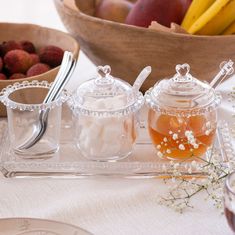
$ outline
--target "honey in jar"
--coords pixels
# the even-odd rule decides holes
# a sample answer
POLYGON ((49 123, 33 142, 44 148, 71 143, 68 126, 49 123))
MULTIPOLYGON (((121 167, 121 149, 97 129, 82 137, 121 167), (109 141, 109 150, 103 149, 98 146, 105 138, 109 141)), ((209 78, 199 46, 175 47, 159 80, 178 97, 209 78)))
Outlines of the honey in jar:
POLYGON ((148 128, 150 137, 157 150, 158 157, 172 159, 181 159, 183 160, 198 157, 200 158, 210 151, 215 137, 217 116, 216 115, 216 109, 220 101, 213 88, 211 88, 209 84, 202 82, 193 77, 189 72, 190 68, 188 64, 178 65, 176 67, 177 74, 172 78, 163 80, 158 83, 146 93, 146 102, 149 108, 148 115, 148 128))

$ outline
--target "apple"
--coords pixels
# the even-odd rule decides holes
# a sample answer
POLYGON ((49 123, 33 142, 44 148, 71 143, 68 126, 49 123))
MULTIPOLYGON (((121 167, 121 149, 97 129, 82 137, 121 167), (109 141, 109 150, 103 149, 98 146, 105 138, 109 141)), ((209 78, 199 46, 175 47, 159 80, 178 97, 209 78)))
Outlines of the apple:
POLYGON ((134 5, 127 17, 125 22, 128 24, 133 25, 144 27, 148 27, 151 23, 153 21, 157 21, 158 23, 163 25, 169 27, 172 22, 179 24, 181 24, 182 21, 186 12, 190 5, 192 1, 193 0, 138 0, 134 5))
POLYGON ((132 9, 133 5, 134 4, 129 1, 125 0, 103 0, 99 2, 99 3, 96 7, 96 9, 95 16, 100 18, 104 19, 121 23, 124 23, 129 12, 132 9))

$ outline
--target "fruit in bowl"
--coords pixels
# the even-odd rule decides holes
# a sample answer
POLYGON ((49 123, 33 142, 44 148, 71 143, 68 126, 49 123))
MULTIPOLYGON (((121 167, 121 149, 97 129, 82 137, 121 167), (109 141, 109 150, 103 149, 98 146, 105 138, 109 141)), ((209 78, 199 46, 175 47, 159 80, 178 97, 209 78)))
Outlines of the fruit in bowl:
MULTIPOLYGON (((149 27, 153 21, 154 21, 163 26, 172 27, 172 22, 182 26, 189 34, 208 35, 227 35, 235 33, 235 0, 163 0, 139 0, 135 1, 123 0, 97 0, 94 2, 95 16, 104 19, 136 26, 145 27, 149 27)), ((158 29, 164 29, 161 25, 158 29)), ((72 0, 64 0, 68 2, 72 0)), ((80 6, 79 0, 77 1, 80 6)))
MULTIPOLYGON (((31 24, 5 23, 0 23, 0 90, 17 82, 22 82, 26 80, 31 81, 36 80, 40 81, 45 80, 49 82, 53 81, 59 69, 58 57, 61 57, 63 51, 67 50, 73 52, 75 58, 79 53, 79 45, 75 39, 68 34, 57 30, 31 24), (57 48, 61 48, 59 53, 57 49, 52 54, 51 47, 47 48, 47 46, 53 46, 57 48), (48 59, 48 55, 53 57, 53 62, 57 56, 55 65, 48 59), (45 64, 42 67, 41 64, 45 64)), ((6 111, 4 106, 0 104, 0 116, 6 116, 6 111)))
POLYGON ((132 9, 133 5, 134 4, 126 0, 102 0, 97 4, 95 12, 95 16, 100 18, 117 22, 124 23, 129 12, 132 9))
POLYGON ((0 70, 4 74, 6 79, 17 79, 29 77, 39 75, 43 73, 47 72, 51 69, 56 67, 60 65, 62 61, 64 51, 59 47, 51 45, 42 47, 41 49, 37 50, 32 42, 26 40, 19 42, 13 40, 8 41, 4 42, 0 45, 0 62, 1 60, 0 70))
POLYGON ((171 23, 173 22, 179 24, 181 24, 187 10, 191 3, 191 0, 163 0, 165 1, 159 0, 138 0, 129 13, 125 21, 127 24, 145 27, 148 27, 151 23, 152 21, 156 21, 161 24, 165 26, 170 27, 171 23))
MULTIPOLYGON (((142 67, 149 65, 152 67, 152 72, 141 88, 146 91, 158 81, 174 73, 174 65, 181 63, 189 63, 194 72, 194 76, 202 80, 210 81, 218 71, 219 64, 223 61, 230 59, 235 60, 235 55, 233 52, 235 49, 235 38, 233 35, 223 36, 204 36, 192 35, 188 33, 175 32, 169 31, 168 27, 164 27, 168 30, 164 31, 160 29, 156 29, 134 26, 102 19, 95 17, 96 0, 58 0, 54 0, 56 8, 66 28, 78 41, 81 47, 84 52, 94 64, 99 65, 109 64, 112 68, 114 77, 120 77, 132 84, 142 67), (74 5, 68 4, 69 1, 74 5)), ((210 0, 196 0, 199 2, 208 1, 210 0)), ((196 7, 198 11, 199 6, 197 2, 196 7)))

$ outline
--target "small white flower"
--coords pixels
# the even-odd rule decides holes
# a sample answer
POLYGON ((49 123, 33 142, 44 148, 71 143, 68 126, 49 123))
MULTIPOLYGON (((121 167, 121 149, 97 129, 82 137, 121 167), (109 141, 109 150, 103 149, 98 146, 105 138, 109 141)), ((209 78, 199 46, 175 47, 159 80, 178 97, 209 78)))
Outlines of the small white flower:
POLYGON ((207 136, 210 135, 211 131, 210 129, 208 130, 206 130, 205 133, 207 136))
POLYGON ((180 144, 179 147, 180 150, 185 150, 185 146, 182 144, 180 144))
POLYGON ((157 149, 161 149, 161 145, 157 145, 157 149))
POLYGON ((169 154, 172 152, 170 151, 172 150, 168 149, 165 151, 169 154))
POLYGON ((164 137, 163 141, 166 142, 168 141, 166 137, 164 137))
POLYGON ((193 147, 196 149, 198 149, 199 145, 198 144, 194 144, 193 147))
POLYGON ((174 133, 172 137, 174 139, 172 140, 177 140, 178 138, 178 134, 174 133))
POLYGON ((185 136, 187 137, 191 135, 192 131, 187 131, 189 130, 185 131, 185 136))
POLYGON ((172 135, 174 133, 171 131, 169 131, 169 134, 172 135))

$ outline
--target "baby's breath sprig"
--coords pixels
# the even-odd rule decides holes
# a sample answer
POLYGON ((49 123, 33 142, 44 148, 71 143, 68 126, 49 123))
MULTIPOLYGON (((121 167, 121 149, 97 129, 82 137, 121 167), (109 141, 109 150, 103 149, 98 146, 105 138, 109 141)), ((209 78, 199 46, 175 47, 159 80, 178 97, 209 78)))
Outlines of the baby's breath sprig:
MULTIPOLYGON (((214 157, 207 160, 200 158, 194 159, 199 160, 206 163, 202 165, 196 164, 196 161, 191 162, 192 167, 200 167, 201 172, 208 173, 200 177, 185 176, 178 174, 174 175, 170 178, 164 180, 165 184, 169 185, 169 191, 164 196, 160 196, 159 200, 159 204, 164 205, 173 209, 178 212, 183 213, 187 209, 194 208, 193 204, 191 203, 191 199, 195 196, 202 192, 206 192, 205 200, 211 200, 214 206, 220 209, 222 208, 222 203, 223 189, 224 181, 226 177, 231 171, 233 167, 226 165, 221 164, 217 159, 219 157, 215 157, 216 153, 212 153, 214 157)), ((176 163, 178 168, 181 163, 176 163)))

